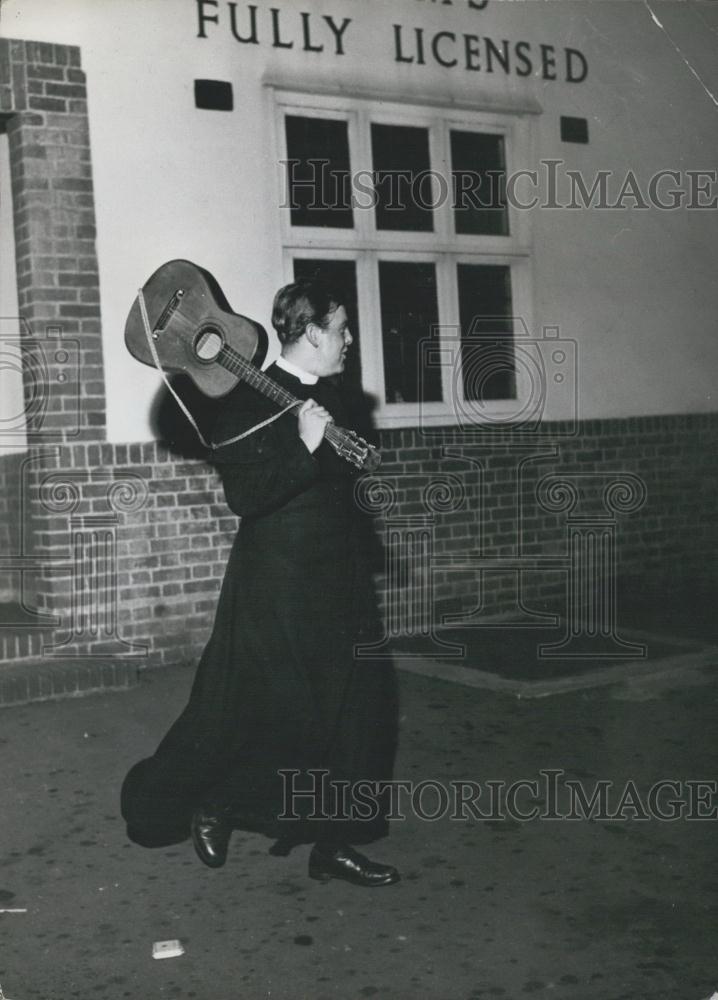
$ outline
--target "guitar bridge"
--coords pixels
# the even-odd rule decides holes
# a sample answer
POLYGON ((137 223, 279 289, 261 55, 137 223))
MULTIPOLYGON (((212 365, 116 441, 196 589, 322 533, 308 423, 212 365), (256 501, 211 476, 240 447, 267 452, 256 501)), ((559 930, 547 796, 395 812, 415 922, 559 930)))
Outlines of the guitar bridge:
POLYGON ((165 307, 153 329, 153 334, 155 338, 162 332, 163 332, 180 303, 185 293, 185 289, 179 288, 172 296, 165 307))

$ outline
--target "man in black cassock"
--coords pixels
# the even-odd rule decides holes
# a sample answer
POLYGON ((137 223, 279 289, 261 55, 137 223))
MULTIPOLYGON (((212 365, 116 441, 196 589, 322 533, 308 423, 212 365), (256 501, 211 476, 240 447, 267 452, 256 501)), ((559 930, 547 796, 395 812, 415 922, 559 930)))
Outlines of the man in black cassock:
POLYGON ((265 373, 303 402, 296 412, 268 422, 278 407, 243 382, 225 400, 214 434, 215 454, 228 505, 242 519, 224 577, 212 635, 201 659, 188 703, 153 755, 132 767, 122 787, 122 813, 131 839, 145 846, 163 846, 191 836, 200 859, 212 868, 224 864, 233 828, 259 831, 277 840, 269 852, 284 855, 299 843, 312 843, 308 874, 318 879, 340 878, 362 886, 387 885, 400 878, 395 868, 371 862, 348 844, 366 843, 387 833, 383 798, 378 794, 370 808, 347 808, 347 796, 334 794, 359 782, 379 783, 390 778, 397 730, 394 672, 387 661, 356 658, 355 645, 374 642, 380 633, 371 580, 368 533, 354 501, 354 470, 324 440, 329 421, 345 427, 350 423, 337 382, 352 342, 346 312, 338 296, 317 282, 304 280, 281 288, 275 297, 272 320, 282 345, 282 355, 265 373))

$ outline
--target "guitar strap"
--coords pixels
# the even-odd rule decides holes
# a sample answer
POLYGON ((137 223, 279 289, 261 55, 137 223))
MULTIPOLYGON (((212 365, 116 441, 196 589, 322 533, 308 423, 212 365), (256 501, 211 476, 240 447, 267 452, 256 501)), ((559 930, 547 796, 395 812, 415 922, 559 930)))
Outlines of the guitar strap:
POLYGON ((298 400, 289 404, 275 414, 253 426, 247 430, 230 438, 210 446, 213 450, 230 445, 252 434, 275 421, 296 406, 301 404, 302 400, 298 400))
POLYGON ((201 432, 192 414, 171 384, 161 364, 154 341, 142 289, 138 289, 138 300, 147 341, 155 366, 158 370, 167 388, 194 429, 203 446, 210 450, 214 450, 234 443, 252 434, 275 421, 297 405, 301 405, 301 400, 294 401, 273 415, 239 434, 216 444, 207 442, 201 432))

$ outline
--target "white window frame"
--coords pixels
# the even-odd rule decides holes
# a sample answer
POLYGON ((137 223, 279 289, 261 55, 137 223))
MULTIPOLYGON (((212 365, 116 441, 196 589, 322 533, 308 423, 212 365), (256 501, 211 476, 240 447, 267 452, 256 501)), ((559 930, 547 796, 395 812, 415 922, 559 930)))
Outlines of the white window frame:
POLYGON ((507 176, 529 161, 532 116, 524 113, 473 111, 435 105, 418 105, 352 96, 315 94, 270 87, 274 126, 272 158, 277 165, 278 222, 283 264, 281 284, 294 280, 294 258, 341 259, 356 261, 357 305, 360 318, 362 381, 365 391, 376 400, 375 420, 378 427, 459 425, 467 421, 467 411, 472 411, 471 421, 507 419, 521 408, 523 396, 531 391, 517 365, 516 375, 517 399, 483 402, 477 415, 469 402, 452 397, 456 387, 462 388, 461 375, 448 366, 460 364, 458 300, 456 269, 457 263, 509 265, 510 269, 516 339, 533 329, 532 253, 530 215, 508 205, 509 236, 457 235, 453 230, 453 208, 450 196, 434 212, 433 232, 395 232, 376 229, 374 209, 354 207, 354 228, 291 226, 285 163, 288 158, 284 120, 287 115, 347 120, 351 172, 372 169, 371 122, 425 127, 429 129, 431 168, 450 179, 450 129, 504 135, 507 176), (377 262, 382 259, 421 262, 434 261, 437 269, 438 329, 442 352, 448 363, 442 373, 443 401, 431 403, 386 403, 377 262))

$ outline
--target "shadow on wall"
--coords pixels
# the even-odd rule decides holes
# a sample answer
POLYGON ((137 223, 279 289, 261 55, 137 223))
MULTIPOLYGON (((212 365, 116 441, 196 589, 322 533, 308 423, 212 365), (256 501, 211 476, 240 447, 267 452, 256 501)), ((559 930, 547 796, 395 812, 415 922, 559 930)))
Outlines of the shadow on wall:
MULTIPOLYGON (((203 445, 195 429, 167 388, 163 385, 158 392, 153 402, 150 414, 150 425, 153 436, 176 456, 189 459, 208 459, 209 455, 208 449, 203 445)), ((173 388, 194 418, 205 440, 211 439, 212 429, 223 400, 206 396, 199 390, 189 376, 180 373, 170 379, 173 388)))

